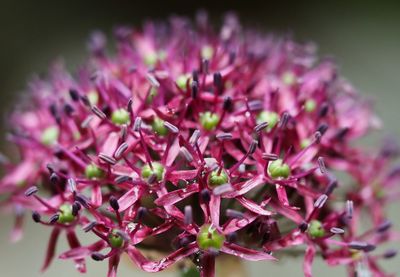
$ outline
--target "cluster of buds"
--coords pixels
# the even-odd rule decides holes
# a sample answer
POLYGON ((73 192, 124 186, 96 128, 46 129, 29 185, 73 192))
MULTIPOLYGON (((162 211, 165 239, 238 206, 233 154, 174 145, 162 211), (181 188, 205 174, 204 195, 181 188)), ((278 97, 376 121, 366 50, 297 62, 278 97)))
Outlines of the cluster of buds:
POLYGON ((15 164, 2 157, 5 173, 0 182, 0 192, 4 197, 2 205, 16 210, 16 223, 12 233, 14 241, 21 237, 22 215, 30 210, 34 221, 52 230, 42 270, 49 266, 54 257, 73 260, 78 271, 86 272, 85 259, 90 258, 96 261, 108 260, 110 277, 115 276, 121 255, 125 254, 141 269, 148 272, 158 272, 184 259, 191 261, 201 276, 213 277, 216 256, 226 254, 253 261, 274 260, 302 245, 304 254, 304 276, 312 276, 312 261, 319 254, 327 264, 347 266, 350 276, 388 276, 378 265, 378 261, 396 256, 396 250, 383 250, 378 246, 399 237, 385 216, 384 207, 400 195, 396 185, 400 178, 400 170, 388 168, 398 149, 389 143, 380 151, 371 153, 355 146, 353 142, 380 124, 372 113, 369 103, 360 98, 351 85, 339 75, 332 59, 317 59, 315 44, 296 44, 292 39, 261 35, 251 30, 242 30, 237 18, 231 14, 227 15, 218 33, 211 28, 204 13, 199 13, 194 24, 185 18, 173 18, 167 23, 146 23, 141 31, 123 27, 115 30, 116 55, 107 56, 105 35, 95 32, 89 39, 90 60, 73 77, 57 63, 46 80, 36 79, 31 82, 29 100, 14 111, 10 117, 12 129, 8 138, 19 150, 19 161, 15 164), (97 238, 91 245, 81 244, 77 234, 78 228, 97 238), (70 248, 56 254, 55 249, 59 235, 66 235, 70 248), (155 261, 146 256, 142 249, 158 250, 164 258, 155 261), (335 172, 348 176, 348 183, 335 177, 335 172))

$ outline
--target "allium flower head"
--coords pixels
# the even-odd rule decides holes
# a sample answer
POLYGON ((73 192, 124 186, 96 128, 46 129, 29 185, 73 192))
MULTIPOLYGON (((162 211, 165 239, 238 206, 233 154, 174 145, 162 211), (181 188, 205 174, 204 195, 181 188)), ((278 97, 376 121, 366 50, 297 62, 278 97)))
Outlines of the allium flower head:
POLYGON ((348 267, 349 277, 360 273, 360 268, 374 276, 387 276, 378 265, 378 260, 395 256, 395 251, 379 252, 381 243, 398 238, 385 216, 384 208, 388 202, 398 198, 399 170, 388 170, 396 149, 388 147, 377 153, 369 153, 355 146, 354 141, 379 124, 369 105, 339 73, 332 59, 318 59, 314 43, 298 44, 290 39, 264 35, 251 30, 243 30, 235 16, 227 15, 220 30, 216 32, 208 25, 206 14, 200 13, 195 24, 183 18, 173 18, 167 23, 146 23, 141 30, 123 27, 115 30, 116 54, 107 55, 105 36, 99 32, 92 33, 88 45, 92 57, 72 76, 59 63, 53 67, 47 79, 35 79, 30 84, 29 101, 18 107, 10 118, 11 132, 8 139, 19 148, 18 163, 4 161, 6 172, 0 183, 0 193, 6 195, 5 206, 14 207, 17 212, 13 236, 16 240, 21 233, 22 213, 31 212, 34 221, 52 230, 43 269, 49 266, 54 257, 73 260, 79 272, 85 272, 85 260, 89 257, 97 261, 109 261, 109 276, 115 276, 121 255, 125 253, 141 269, 148 272, 158 272, 185 258, 192 261, 202 276, 214 276, 214 265, 216 257, 226 254, 253 261, 267 260, 271 262, 299 245, 304 246, 304 276, 310 276, 313 257, 320 253, 328 265, 343 265, 348 267), (97 238, 93 244, 82 245, 76 233, 79 228, 97 238), (66 235, 70 248, 60 253, 54 251, 60 235, 66 235), (143 248, 157 250, 165 256, 160 260, 152 260, 142 253, 143 248), (337 171, 350 175, 355 184, 343 183, 334 176, 337 171), (359 225, 370 221, 371 229, 365 231, 359 225))

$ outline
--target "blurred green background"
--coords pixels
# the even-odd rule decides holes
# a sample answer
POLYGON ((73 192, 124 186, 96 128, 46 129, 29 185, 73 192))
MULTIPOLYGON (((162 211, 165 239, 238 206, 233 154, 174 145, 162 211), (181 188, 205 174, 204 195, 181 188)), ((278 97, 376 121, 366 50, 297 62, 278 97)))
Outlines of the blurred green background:
MULTIPOLYGON (((209 12, 212 19, 218 24, 224 11, 235 11, 239 14, 244 25, 279 34, 291 33, 299 41, 314 40, 320 47, 320 54, 334 56, 340 65, 341 71, 365 95, 375 100, 377 112, 385 124, 384 131, 375 134, 372 142, 386 134, 391 134, 400 139, 399 117, 400 85, 400 1, 297 1, 293 3, 286 1, 204 1, 129 1, 117 0, 109 1, 75 0, 63 1, 35 0, 0 0, 0 110, 5 122, 7 112, 17 100, 19 92, 24 90, 27 79, 34 73, 45 73, 49 64, 55 59, 62 57, 72 71, 86 57, 85 42, 90 31, 100 29, 110 33, 113 27, 119 24, 139 25, 144 20, 150 18, 164 19, 171 13, 193 17, 196 10, 203 8, 209 12)), ((8 233, 12 224, 11 216, 0 215, 0 276, 14 277, 25 276, 41 276, 39 269, 43 258, 49 231, 29 221, 24 240, 16 245, 8 243, 8 233)), ((282 276, 302 276, 301 260, 284 260, 276 264, 266 263, 248 263, 249 276, 271 276, 278 273, 282 276)), ((71 263, 56 261, 50 269, 42 276, 78 276, 71 263)), ((345 276, 343 269, 330 269, 318 262, 314 271, 316 276, 345 276)), ((106 263, 97 263, 90 261, 88 276, 105 276, 106 263)), ((149 276, 132 270, 129 266, 122 265, 119 276, 149 276)), ((400 273, 400 263, 399 258, 383 263, 392 272, 400 273)), ((399 205, 390 208, 390 216, 394 219, 396 229, 400 227, 399 205)), ((1 129, 0 150, 6 151, 3 123, 1 129)), ((376 144, 371 142, 367 147, 374 148, 376 144)), ((160 276, 175 276, 172 272, 160 276)))

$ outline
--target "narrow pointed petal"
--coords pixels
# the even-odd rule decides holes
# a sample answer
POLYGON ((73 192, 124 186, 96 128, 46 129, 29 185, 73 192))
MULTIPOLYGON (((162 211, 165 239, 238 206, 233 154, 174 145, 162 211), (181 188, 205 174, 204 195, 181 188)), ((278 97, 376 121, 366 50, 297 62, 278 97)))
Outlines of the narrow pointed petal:
POLYGON ((176 190, 163 195, 155 200, 155 204, 159 205, 160 206, 168 205, 172 205, 184 199, 197 192, 198 192, 199 186, 198 184, 194 184, 190 185, 185 188, 176 190))
POLYGON ((44 272, 50 265, 54 257, 56 249, 57 242, 61 231, 62 230, 56 227, 52 230, 49 241, 47 249, 44 263, 41 269, 42 272, 44 272))
POLYGON ((273 260, 277 259, 271 255, 264 252, 259 251, 251 249, 245 248, 241 246, 235 244, 225 243, 223 247, 221 248, 221 252, 232 255, 251 261, 273 260))

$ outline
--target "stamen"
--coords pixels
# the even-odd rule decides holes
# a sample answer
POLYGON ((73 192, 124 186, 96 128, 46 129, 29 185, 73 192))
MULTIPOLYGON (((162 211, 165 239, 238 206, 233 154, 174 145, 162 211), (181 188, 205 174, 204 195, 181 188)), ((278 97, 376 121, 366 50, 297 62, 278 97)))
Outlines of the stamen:
POLYGON ((79 202, 81 205, 87 209, 90 209, 91 207, 91 205, 89 199, 85 196, 83 194, 77 193, 75 196, 75 200, 79 202))
POLYGON ((307 222, 303 222, 298 226, 299 230, 303 233, 306 232, 309 226, 307 222))
POLYGON ((227 209, 226 212, 226 216, 228 217, 240 219, 244 218, 244 214, 242 212, 235 210, 231 209, 227 209))
POLYGON ((98 156, 98 158, 102 161, 111 165, 115 165, 117 162, 115 158, 114 160, 114 158, 107 155, 103 153, 100 153, 98 156))
POLYGON ((191 97, 194 99, 198 98, 197 97, 199 88, 198 87, 198 83, 197 81, 193 81, 191 84, 191 97))
POLYGON ((131 97, 128 101, 127 106, 127 111, 130 113, 134 112, 132 110, 133 100, 131 97))
POLYGON ((76 183, 74 179, 70 178, 67 180, 68 186, 69 188, 72 193, 76 192, 76 183))
POLYGON ((249 101, 247 105, 248 105, 249 111, 255 111, 262 110, 263 108, 263 103, 259 100, 251 100, 253 101, 249 101))
POLYGON ((41 222, 41 216, 37 211, 33 211, 35 212, 32 212, 32 218, 34 222, 39 223, 41 222))
POLYGON ((268 122, 263 122, 261 123, 256 125, 253 130, 254 130, 254 132, 258 133, 260 132, 267 127, 268 127, 269 123, 268 125, 268 122))
POLYGON ((142 122, 142 118, 140 117, 136 117, 135 121, 134 122, 133 130, 137 132, 140 131, 142 122))
POLYGON ((346 203, 346 215, 350 220, 353 216, 353 208, 354 210, 353 206, 354 208, 353 201, 351 200, 347 200, 346 203))
POLYGON ((32 186, 26 190, 24 194, 25 194, 26 197, 32 196, 32 195, 37 193, 38 192, 38 188, 36 186, 32 186))
POLYGON ((281 129, 285 129, 289 120, 290 116, 287 112, 284 112, 282 116, 280 121, 279 122, 278 127, 281 129))
POLYGON ((109 200, 109 203, 111 207, 114 211, 118 211, 119 210, 119 206, 118 199, 116 197, 112 196, 111 196, 109 200))
POLYGON ((75 102, 79 101, 79 95, 78 91, 74 89, 70 89, 69 92, 69 94, 72 100, 75 102))
POLYGON ((51 216, 49 220, 49 223, 52 224, 56 223, 58 220, 60 216, 59 214, 55 214, 51 216))
POLYGON ((196 145, 200 137, 200 131, 196 129, 191 136, 189 140, 189 143, 192 145, 196 145))
POLYGON ((208 203, 211 199, 210 193, 208 189, 203 189, 200 193, 200 198, 203 203, 208 203))
POLYGON ((326 123, 322 123, 322 125, 321 123, 317 129, 317 131, 321 133, 321 135, 324 135, 327 130, 329 127, 326 123))
POLYGON ((383 223, 379 224, 377 228, 376 227, 376 232, 379 233, 383 233, 390 229, 392 227, 392 223, 390 221, 386 220, 383 223))
POLYGON ((329 106, 327 102, 323 102, 325 103, 322 103, 320 108, 318 112, 318 117, 321 118, 326 116, 328 112, 329 108, 329 106))
POLYGON ((57 185, 59 183, 60 179, 58 175, 56 174, 58 173, 53 172, 50 176, 50 183, 53 185, 57 185))
POLYGON ((79 202, 75 201, 72 205, 72 214, 73 216, 77 216, 79 211, 80 211, 81 207, 81 206, 79 202))
POLYGON ((390 249, 384 252, 386 253, 383 254, 383 258, 388 259, 395 257, 397 255, 398 251, 394 249, 390 249))
POLYGON ((91 109, 94 114, 99 118, 103 120, 107 118, 106 114, 102 111, 96 106, 92 106, 92 108, 91 109))
POLYGON ((220 133, 216 135, 216 138, 221 141, 231 140, 233 137, 231 133, 220 133))
POLYGON ((213 74, 213 83, 215 87, 219 90, 221 90, 223 88, 222 77, 222 76, 220 72, 217 72, 213 74))
POLYGON ((114 155, 116 159, 119 159, 124 153, 128 148, 129 147, 127 143, 125 142, 124 142, 116 149, 118 150, 116 150, 114 155))
POLYGON ((233 102, 231 97, 229 96, 228 96, 224 98, 223 105, 223 109, 224 111, 228 111, 232 108, 233 102))
POLYGON ((90 222, 87 224, 83 226, 82 230, 87 233, 88 232, 92 230, 97 224, 97 222, 95 221, 91 221, 93 222, 90 222))
POLYGON ((147 79, 152 86, 157 88, 160 87, 160 84, 155 77, 155 76, 149 73, 147 73, 146 76, 147 79))
POLYGON ((249 147, 248 154, 248 155, 252 155, 256 150, 258 143, 258 141, 256 140, 252 140, 252 141, 249 147))
POLYGON ((325 194, 321 194, 323 195, 319 196, 317 200, 315 201, 314 206, 316 208, 321 209, 325 204, 328 198, 329 197, 325 194))
POLYGON ((114 180, 115 183, 117 184, 121 184, 132 180, 133 179, 129 176, 126 175, 123 175, 116 177, 114 180))
POLYGON ((346 232, 342 229, 337 227, 332 227, 330 230, 331 233, 336 234, 342 234, 346 232))
POLYGON ((326 168, 323 157, 318 157, 318 162, 319 168, 321 173, 324 174, 326 172, 326 168))
POLYGON ((334 190, 338 185, 338 181, 336 179, 332 179, 334 180, 331 180, 326 189, 325 194, 329 196, 334 190))
POLYGON ((94 119, 94 116, 91 115, 89 116, 82 121, 81 126, 81 128, 85 129, 89 127, 90 122, 94 119))
POLYGON ((316 131, 314 134, 315 143, 318 144, 320 143, 322 135, 319 131, 316 131))
POLYGON ((262 159, 269 161, 274 161, 278 159, 279 157, 278 155, 270 153, 263 153, 262 155, 262 159))
POLYGON ((184 211, 184 224, 187 225, 188 225, 192 224, 193 220, 192 207, 190 206, 185 206, 184 211))
POLYGON ((126 124, 125 124, 121 126, 121 141, 126 141, 126 140, 128 133, 128 128, 126 124))
POLYGON ((147 208, 143 207, 139 207, 137 213, 137 219, 139 222, 143 220, 143 219, 146 215, 148 212, 147 208))
POLYGON ((170 132, 175 134, 179 133, 179 131, 178 127, 177 127, 169 122, 168 121, 164 121, 164 125, 170 132))
POLYGON ((91 254, 91 258, 96 261, 103 261, 106 257, 106 256, 100 253, 96 252, 95 252, 91 254))
POLYGON ((191 153, 187 150, 187 148, 183 146, 182 148, 181 146, 180 152, 189 163, 191 163, 193 161, 193 157, 191 153))
POLYGON ((367 252, 373 251, 376 247, 376 246, 365 242, 353 241, 349 243, 348 242, 348 247, 355 250, 361 250, 367 252))

